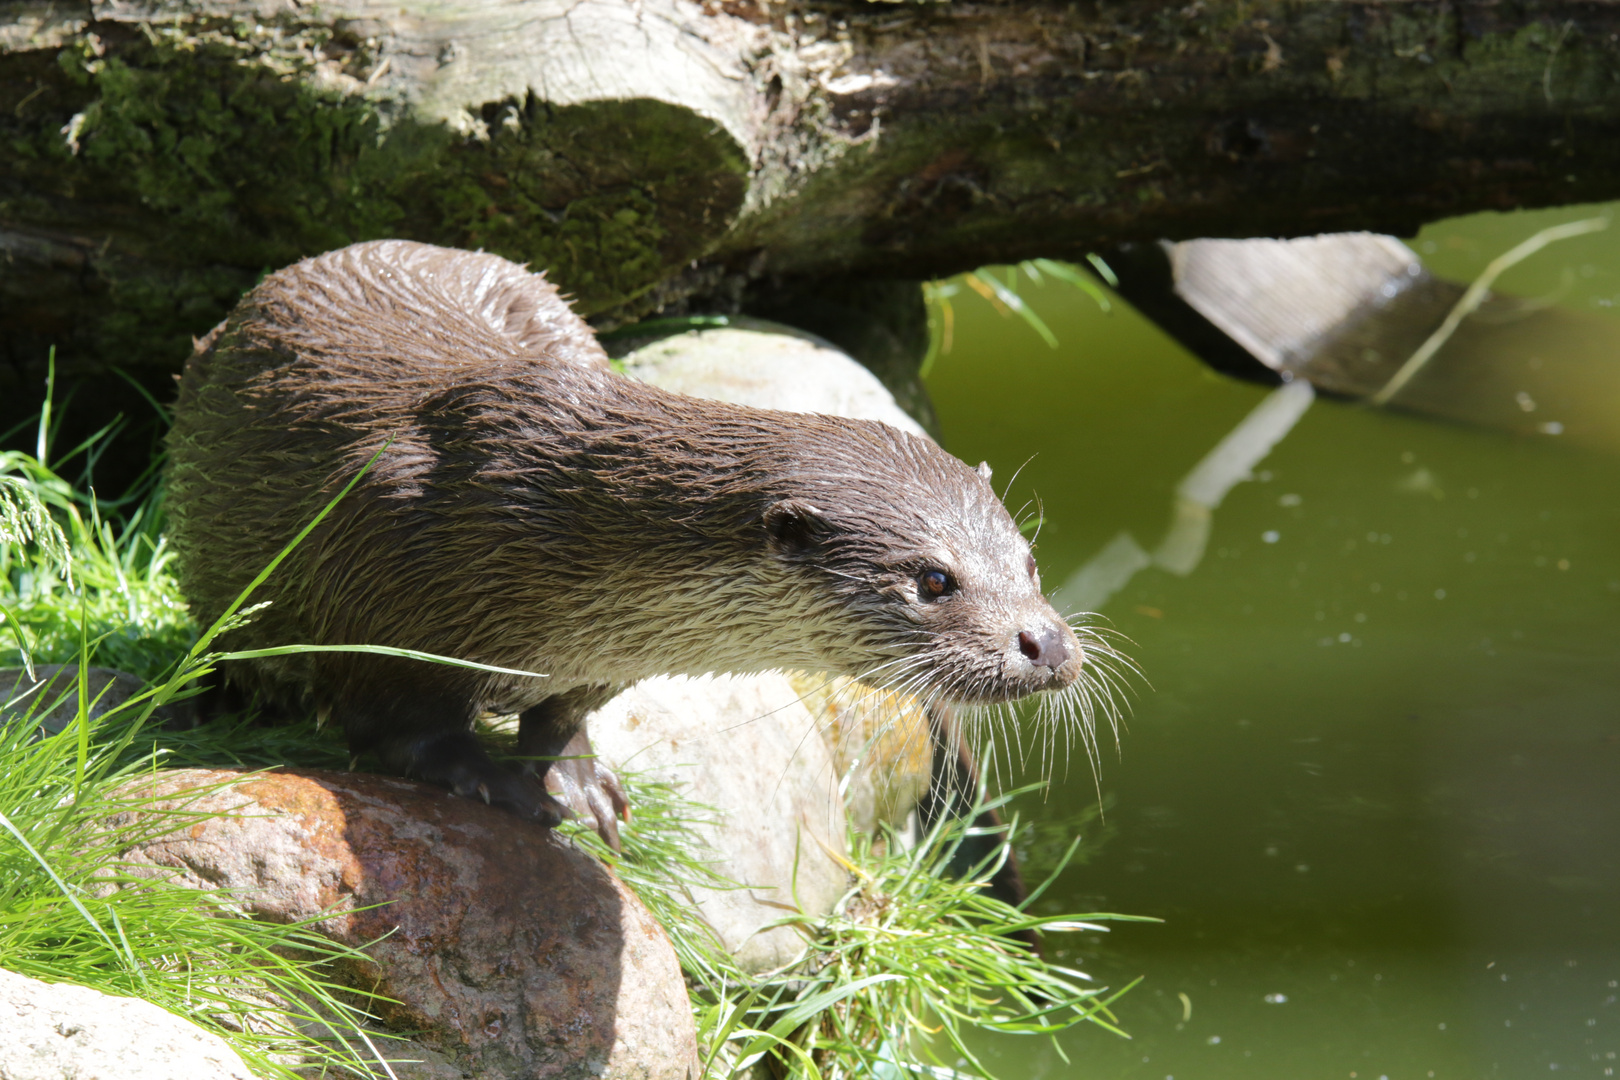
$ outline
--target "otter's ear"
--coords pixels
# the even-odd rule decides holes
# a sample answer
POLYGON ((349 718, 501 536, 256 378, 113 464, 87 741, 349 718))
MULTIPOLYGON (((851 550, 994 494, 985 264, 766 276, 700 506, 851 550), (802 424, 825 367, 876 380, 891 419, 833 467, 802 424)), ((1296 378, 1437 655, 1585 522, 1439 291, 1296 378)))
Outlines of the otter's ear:
POLYGON ((797 499, 785 499, 772 504, 764 513, 764 523, 772 549, 782 553, 798 553, 810 550, 832 532, 832 525, 813 504, 797 499))
POLYGON ((981 478, 988 483, 992 477, 992 470, 987 461, 982 461, 977 467, 976 471, 981 478))

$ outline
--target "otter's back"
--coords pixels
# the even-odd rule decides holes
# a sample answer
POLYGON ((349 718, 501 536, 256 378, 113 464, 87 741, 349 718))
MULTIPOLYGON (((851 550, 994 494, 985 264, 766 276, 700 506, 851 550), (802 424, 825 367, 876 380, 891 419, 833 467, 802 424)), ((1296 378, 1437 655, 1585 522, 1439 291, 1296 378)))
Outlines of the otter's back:
MULTIPOLYGON (((269 276, 245 297, 228 319, 199 341, 180 382, 167 466, 168 510, 182 588, 204 626, 220 615, 250 581, 386 445, 391 449, 366 475, 366 487, 378 498, 409 475, 414 460, 434 453, 445 433, 423 431, 418 417, 423 405, 465 386, 513 378, 544 379, 547 367, 566 365, 607 370, 607 358, 587 326, 545 279, 499 257, 402 241, 381 241, 353 246, 303 261, 269 276)), ((299 593, 309 562, 297 552, 252 599, 276 602, 233 642, 242 645, 314 640, 311 627, 299 626, 299 593)), ((300 682, 296 661, 285 661, 286 677, 300 682)))

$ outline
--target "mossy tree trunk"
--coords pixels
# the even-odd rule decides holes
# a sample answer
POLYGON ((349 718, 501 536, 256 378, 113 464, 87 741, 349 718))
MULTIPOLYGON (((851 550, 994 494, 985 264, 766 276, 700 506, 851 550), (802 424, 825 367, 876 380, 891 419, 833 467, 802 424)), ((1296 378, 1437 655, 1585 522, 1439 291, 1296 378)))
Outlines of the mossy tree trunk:
POLYGON ((1620 2, 1531 0, 1511 5, 1411 0, 1201 0, 1192 4, 823 0, 392 0, 91 0, 0 1, 0 351, 0 421, 33 404, 49 346, 70 375, 123 365, 154 386, 262 272, 354 240, 394 235, 496 251, 546 269, 598 323, 617 324, 675 304, 715 309, 807 294, 833 278, 921 279, 991 262, 1042 256, 1076 258, 1097 244, 1162 237, 1284 235, 1359 228, 1404 232, 1445 213, 1616 197, 1620 181, 1620 2))

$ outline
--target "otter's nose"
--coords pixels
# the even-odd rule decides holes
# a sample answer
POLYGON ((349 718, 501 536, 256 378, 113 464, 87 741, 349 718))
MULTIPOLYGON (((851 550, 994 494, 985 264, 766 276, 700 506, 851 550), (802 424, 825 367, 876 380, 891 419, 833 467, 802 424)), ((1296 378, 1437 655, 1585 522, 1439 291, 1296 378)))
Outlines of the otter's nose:
POLYGON ((1038 634, 1027 630, 1019 632, 1018 641, 1020 650, 1034 665, 1047 667, 1055 671, 1070 659, 1070 652, 1057 628, 1048 626, 1038 634))

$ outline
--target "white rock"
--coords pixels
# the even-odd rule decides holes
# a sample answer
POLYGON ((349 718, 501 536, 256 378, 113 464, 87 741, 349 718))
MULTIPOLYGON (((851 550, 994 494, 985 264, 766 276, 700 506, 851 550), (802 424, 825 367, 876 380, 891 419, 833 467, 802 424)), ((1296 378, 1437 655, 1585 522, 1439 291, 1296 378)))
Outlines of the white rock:
POLYGON ((920 425, 901 409, 887 389, 867 368, 819 337, 762 320, 738 318, 728 327, 690 331, 658 340, 624 357, 625 372, 633 377, 674 392, 763 408, 819 413, 882 421, 909 433, 927 437, 920 425))
POLYGON ((15 1080, 254 1080, 243 1061, 221 1038, 148 1002, 105 994, 82 986, 47 983, 0 969, 0 1079, 15 1080))
POLYGON ((750 889, 700 890, 695 898, 704 916, 747 971, 767 970, 791 960, 805 945, 801 936, 787 927, 758 931, 795 908, 813 916, 825 914, 845 891, 845 819, 834 765, 814 720, 785 676, 769 674, 745 677, 662 677, 643 681, 615 698, 589 719, 589 730, 595 751, 620 772, 638 773, 683 786, 687 797, 719 810, 719 826, 704 829, 706 840, 719 857, 716 870, 750 889))
POLYGON ((790 672, 788 680, 814 718, 841 781, 842 803, 851 828, 872 835, 883 823, 903 832, 908 828, 913 811, 930 785, 933 746, 926 712, 915 697, 875 688, 849 677, 790 672))
MULTIPOLYGON (((826 913, 846 889, 846 870, 828 850, 844 855, 845 805, 839 794, 840 763, 855 772, 844 781, 863 827, 874 827, 879 817, 904 819, 928 779, 926 752, 893 786, 870 775, 875 764, 894 766, 893 756, 865 754, 866 727, 852 734, 841 710, 823 708, 819 724, 785 676, 765 675, 714 679, 655 679, 642 682, 598 711, 589 728, 595 750, 619 770, 648 772, 685 785, 690 798, 720 809, 723 823, 708 838, 721 859, 716 869, 752 889, 703 892, 698 898, 703 913, 746 969, 759 972, 789 961, 802 947, 802 939, 786 927, 758 933, 791 905, 815 917, 826 913)), ((743 318, 724 328, 696 330, 658 340, 624 357, 626 374, 674 392, 757 407, 878 420, 925 438, 926 434, 869 370, 821 338, 778 324, 743 318)), ((812 675, 806 685, 824 686, 826 680, 812 675)))

